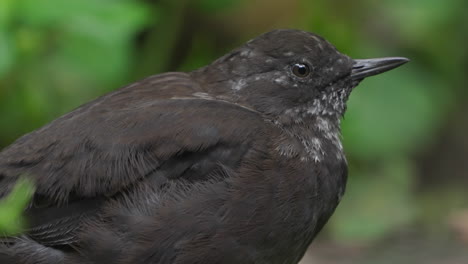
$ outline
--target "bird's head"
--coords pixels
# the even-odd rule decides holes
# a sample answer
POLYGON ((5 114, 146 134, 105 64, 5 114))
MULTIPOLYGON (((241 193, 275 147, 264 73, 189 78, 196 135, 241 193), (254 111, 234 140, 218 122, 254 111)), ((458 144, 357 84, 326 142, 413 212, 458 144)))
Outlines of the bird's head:
POLYGON ((334 46, 318 35, 304 31, 294 30, 276 30, 261 35, 217 60, 201 70, 209 79, 206 83, 211 83, 213 88, 207 92, 211 94, 220 92, 216 96, 221 99, 234 102, 259 112, 277 122, 283 124, 303 122, 311 117, 320 117, 338 121, 346 109, 346 102, 351 92, 364 78, 381 73, 399 66, 409 60, 405 58, 385 58, 362 60, 355 60, 339 52, 334 46))

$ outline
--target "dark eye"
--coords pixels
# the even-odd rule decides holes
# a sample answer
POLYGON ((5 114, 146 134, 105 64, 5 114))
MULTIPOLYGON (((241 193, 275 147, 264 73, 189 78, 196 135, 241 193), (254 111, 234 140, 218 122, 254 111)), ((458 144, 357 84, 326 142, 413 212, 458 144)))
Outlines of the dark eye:
POLYGON ((292 66, 292 70, 293 74, 299 77, 303 78, 308 76, 310 72, 310 69, 308 65, 301 63, 297 63, 292 66))

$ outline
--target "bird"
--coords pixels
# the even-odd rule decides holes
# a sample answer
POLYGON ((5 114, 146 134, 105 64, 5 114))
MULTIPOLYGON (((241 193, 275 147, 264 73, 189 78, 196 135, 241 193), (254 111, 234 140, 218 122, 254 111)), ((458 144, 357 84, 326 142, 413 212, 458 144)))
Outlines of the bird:
POLYGON ((347 100, 354 88, 365 78, 391 70, 409 61, 403 57, 389 57, 369 59, 354 59, 339 52, 336 47, 317 34, 295 29, 278 29, 260 35, 205 66, 190 72, 171 72, 154 75, 106 94, 21 137, 0 152, 0 197, 6 196, 20 177, 26 175, 35 185, 34 196, 23 214, 30 226, 21 235, 2 238, 0 245, 0 262, 32 264, 86 263, 183 264, 220 263, 285 264, 298 263, 315 237, 333 213, 344 193, 348 174, 347 162, 341 141, 340 123, 345 113, 347 100))

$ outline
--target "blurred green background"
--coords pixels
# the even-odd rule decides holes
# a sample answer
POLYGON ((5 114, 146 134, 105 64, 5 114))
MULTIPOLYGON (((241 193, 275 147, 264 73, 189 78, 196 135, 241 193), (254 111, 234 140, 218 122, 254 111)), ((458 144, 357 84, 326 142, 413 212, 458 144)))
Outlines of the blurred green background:
MULTIPOLYGON (((408 56, 412 61, 401 68, 365 81, 352 94, 343 125, 343 138, 350 166, 350 175, 347 193, 332 219, 302 263, 468 263, 468 97, 468 15, 468 2, 464 0, 387 0, 383 1, 361 0, 200 0, 186 1, 164 0, 0 0, 0 148, 5 147, 21 135, 37 128, 91 99, 149 75, 167 71, 189 71, 206 64, 249 39, 274 28, 296 28, 318 33, 337 46, 340 51, 355 58, 394 56, 408 56)), ((16 199, 2 200, 0 206, 0 232, 12 232, 19 229, 20 222, 14 220, 24 203, 20 194, 16 199)), ((30 187, 19 186, 19 193, 29 194, 30 187)))

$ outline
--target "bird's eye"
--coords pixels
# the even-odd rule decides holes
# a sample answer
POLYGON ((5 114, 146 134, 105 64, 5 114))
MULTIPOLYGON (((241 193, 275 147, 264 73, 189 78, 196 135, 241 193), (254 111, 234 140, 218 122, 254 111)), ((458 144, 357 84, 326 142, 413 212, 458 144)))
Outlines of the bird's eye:
POLYGON ((297 63, 292 66, 292 70, 293 74, 301 78, 307 77, 309 75, 310 71, 310 69, 308 65, 301 63, 297 63))

